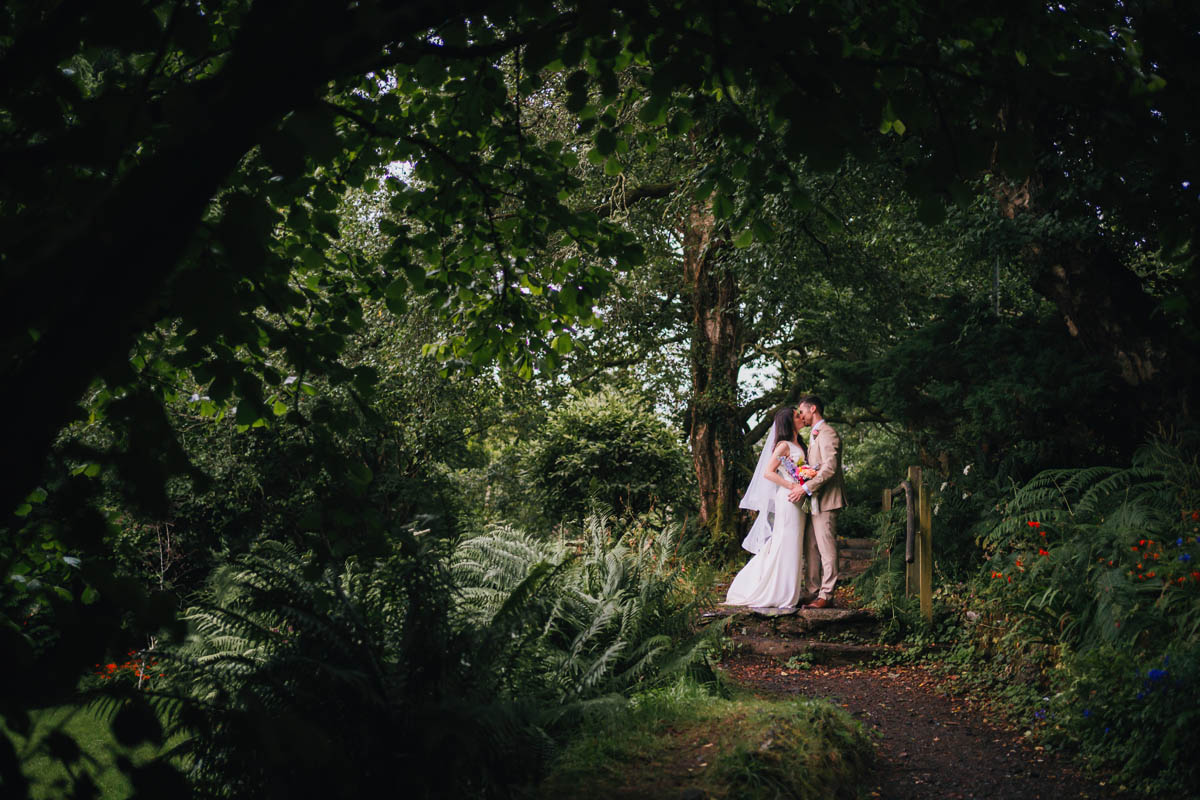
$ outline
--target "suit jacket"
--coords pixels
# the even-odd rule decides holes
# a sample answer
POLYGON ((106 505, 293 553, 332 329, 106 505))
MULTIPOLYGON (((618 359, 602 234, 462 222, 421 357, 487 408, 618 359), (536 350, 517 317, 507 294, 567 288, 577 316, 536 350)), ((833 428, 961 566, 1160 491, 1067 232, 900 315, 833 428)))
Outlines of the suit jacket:
POLYGON ((825 422, 810 438, 808 452, 808 463, 818 469, 817 475, 807 481, 805 487, 812 492, 812 513, 821 513, 839 509, 845 506, 842 458, 842 444, 839 436, 829 423, 825 422))

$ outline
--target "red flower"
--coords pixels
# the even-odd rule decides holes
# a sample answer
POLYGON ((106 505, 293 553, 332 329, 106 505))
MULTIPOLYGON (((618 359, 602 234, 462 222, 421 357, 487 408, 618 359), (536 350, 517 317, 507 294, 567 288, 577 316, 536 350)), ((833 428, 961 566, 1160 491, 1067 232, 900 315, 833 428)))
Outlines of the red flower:
POLYGON ((1049 557, 1049 552, 1043 548, 1039 548, 1038 553, 1038 555, 1045 557, 1049 557))
POLYGON ((1194 521, 1200 520, 1200 510, 1193 510, 1191 513, 1191 519, 1194 521))
POLYGON ((1045 536, 1046 538, 1046 532, 1043 530, 1039 530, 1039 535, 1044 538, 1045 536))
POLYGON ((1036 528, 1040 527, 1040 522, 1036 521, 1028 521, 1027 524, 1031 527, 1036 528))
POLYGON ((1131 550, 1136 551, 1138 550, 1138 545, 1132 545, 1131 548, 1131 550))

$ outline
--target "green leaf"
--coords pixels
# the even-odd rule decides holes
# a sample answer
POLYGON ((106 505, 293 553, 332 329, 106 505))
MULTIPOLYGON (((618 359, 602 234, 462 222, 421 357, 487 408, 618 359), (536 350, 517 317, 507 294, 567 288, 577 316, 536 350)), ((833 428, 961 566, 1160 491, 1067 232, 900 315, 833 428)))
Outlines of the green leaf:
POLYGON ((367 465, 360 463, 351 463, 348 467, 347 476, 353 482, 361 486, 365 486, 371 482, 373 478, 373 472, 367 465))
POLYGON ((556 352, 562 354, 566 354, 570 352, 574 349, 574 344, 570 336, 564 333, 555 337, 552 344, 552 349, 556 352))
POLYGON ((721 192, 717 192, 713 200, 713 210, 714 216, 718 219, 727 219, 733 215, 733 205, 727 195, 721 192))
POLYGON ((687 133, 694 125, 694 121, 686 113, 678 112, 671 119, 668 125, 668 132, 673 136, 680 136, 687 133))
POLYGON ((249 426, 258 421, 262 417, 257 407, 246 398, 242 398, 237 407, 235 418, 236 424, 249 426))
POLYGON ((289 410, 287 405, 282 400, 276 400, 272 407, 273 414, 276 416, 285 416, 289 410))
POLYGON ((614 153, 617 145, 617 141, 615 133, 610 128, 601 128, 597 133, 595 138, 596 148, 602 155, 609 156, 614 153))
POLYGON ((753 244, 754 238, 752 230, 748 228, 739 233, 733 240, 733 247, 740 249, 744 249, 749 247, 753 244))
POLYGON ((398 278, 391 283, 385 291, 385 302, 388 308, 393 314, 402 315, 407 310, 407 298, 408 282, 402 278, 398 278))
POLYGON ((1027 57, 1025 53, 1020 50, 1016 50, 1014 54, 1016 59, 1020 66, 1025 67, 1027 64, 1027 57))
POLYGON ((614 176, 618 175, 623 171, 623 167, 619 159, 614 155, 606 160, 604 170, 605 174, 609 176, 614 176))
POLYGON ((22 517, 26 517, 32 510, 32 506, 28 503, 21 503, 14 512, 16 516, 22 517))
POLYGON ((665 111, 665 103, 662 97, 655 95, 650 98, 639 110, 638 116, 640 120, 647 125, 655 126, 663 124, 666 118, 665 111))

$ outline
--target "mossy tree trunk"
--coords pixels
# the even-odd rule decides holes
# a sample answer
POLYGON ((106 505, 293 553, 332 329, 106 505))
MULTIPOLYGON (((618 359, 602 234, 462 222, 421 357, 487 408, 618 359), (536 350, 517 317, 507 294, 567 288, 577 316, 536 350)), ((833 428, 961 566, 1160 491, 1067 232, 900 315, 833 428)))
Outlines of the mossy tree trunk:
POLYGON ((710 209, 705 206, 692 206, 685 220, 682 231, 684 275, 691 302, 691 329, 690 360, 692 387, 688 418, 689 445, 700 492, 700 522, 709 534, 711 545, 718 549, 734 549, 737 542, 737 490, 731 468, 742 446, 742 412, 737 403, 737 386, 739 367, 745 344, 745 326, 740 313, 738 284, 732 272, 722 265, 720 255, 727 244, 710 209))

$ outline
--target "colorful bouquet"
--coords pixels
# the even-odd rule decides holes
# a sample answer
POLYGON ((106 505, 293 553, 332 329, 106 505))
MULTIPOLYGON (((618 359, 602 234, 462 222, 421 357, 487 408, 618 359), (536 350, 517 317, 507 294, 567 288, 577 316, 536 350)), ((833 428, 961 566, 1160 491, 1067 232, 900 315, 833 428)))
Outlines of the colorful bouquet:
POLYGON ((816 476, 818 471, 817 468, 804 464, 797 465, 794 461, 787 456, 781 457, 781 463, 785 468, 789 476, 793 478, 796 482, 803 484, 808 480, 816 476))

